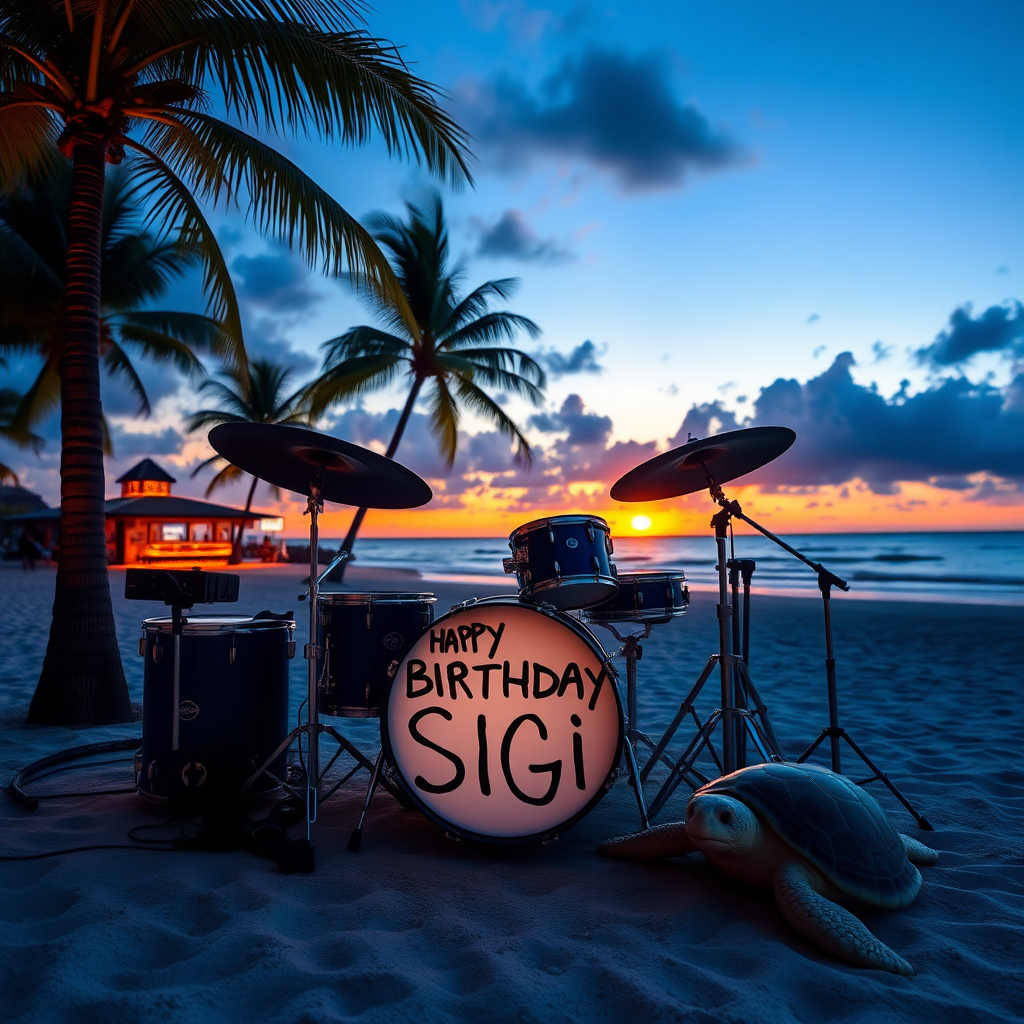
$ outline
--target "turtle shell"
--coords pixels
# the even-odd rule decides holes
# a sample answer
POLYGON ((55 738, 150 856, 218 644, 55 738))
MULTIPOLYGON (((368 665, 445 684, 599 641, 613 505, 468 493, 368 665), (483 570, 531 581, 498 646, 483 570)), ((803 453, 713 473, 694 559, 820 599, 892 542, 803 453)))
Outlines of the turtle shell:
POLYGON ((732 796, 753 810, 786 843, 821 871, 841 891, 867 903, 891 909, 907 905, 915 896, 920 885, 920 875, 907 858, 902 841, 880 805, 870 795, 847 778, 815 764, 769 763, 741 769, 701 787, 694 795, 710 793, 732 796))

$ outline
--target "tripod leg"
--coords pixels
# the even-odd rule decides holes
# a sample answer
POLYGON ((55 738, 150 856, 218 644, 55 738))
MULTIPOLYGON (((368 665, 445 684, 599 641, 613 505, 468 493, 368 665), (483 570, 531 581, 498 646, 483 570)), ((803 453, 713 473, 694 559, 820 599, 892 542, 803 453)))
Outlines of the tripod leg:
POLYGON ((351 853, 359 850, 361 843, 363 824, 380 777, 380 773, 383 762, 384 752, 382 748, 378 754, 374 765, 358 822, 348 841, 347 848, 351 853))
POLYGON ((642 825, 645 830, 649 828, 650 824, 643 791, 633 745, 627 736, 624 744, 629 774, 629 781, 634 790, 642 825))
POLYGON ((649 807, 649 818, 655 818, 688 772, 705 745, 710 745, 710 736, 722 715, 721 710, 716 710, 709 717, 693 740, 676 763, 669 777, 662 786, 649 807))
POLYGON ((769 718, 767 708, 758 693, 751 679, 748 666, 745 662, 740 662, 737 667, 742 686, 748 695, 748 705, 752 705, 753 711, 761 721, 772 751, 777 757, 783 757, 780 745, 769 718))
POLYGON ((916 810, 884 772, 879 768, 845 731, 841 730, 840 735, 848 743, 855 753, 874 774, 874 778, 868 781, 880 780, 914 818, 921 829, 927 831, 934 831, 933 827, 927 819, 916 810))
POLYGON ((719 660, 719 655, 715 654, 710 657, 703 671, 683 702, 668 728, 655 747, 652 753, 641 771, 641 781, 645 781, 684 719, 689 713, 693 705, 719 660))

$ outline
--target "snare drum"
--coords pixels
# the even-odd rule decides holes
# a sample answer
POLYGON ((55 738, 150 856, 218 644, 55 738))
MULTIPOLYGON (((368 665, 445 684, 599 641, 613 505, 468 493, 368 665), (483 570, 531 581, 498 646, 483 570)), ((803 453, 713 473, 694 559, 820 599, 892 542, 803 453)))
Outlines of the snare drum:
POLYGON ((583 515, 563 515, 535 521, 520 527, 510 535, 509 546, 514 556, 503 561, 504 572, 516 574, 521 598, 536 602, 544 602, 563 610, 584 608, 603 602, 615 594, 618 586, 615 567, 610 561, 613 546, 607 522, 600 517, 583 515))
POLYGON ((595 635, 573 617, 508 598, 490 598, 459 607, 435 621, 410 649, 392 681, 381 726, 384 751, 400 785, 418 809, 452 835, 487 842, 508 844, 550 839, 588 813, 610 787, 623 745, 623 720, 614 671, 595 635))
MULTIPOLYGON (((294 620, 253 619, 235 615, 188 615, 180 639, 179 700, 175 709, 173 692, 174 642, 171 617, 145 619, 139 652, 145 657, 141 754, 137 790, 144 798, 193 805, 229 800, 278 747, 288 735, 288 660, 294 656, 294 620), (174 719, 178 726, 178 750, 174 749, 174 719)), ((281 780, 286 770, 286 751, 267 767, 281 780)), ((264 775, 250 788, 255 792, 276 788, 277 782, 264 775)))
POLYGON ((623 573, 618 576, 619 590, 610 600, 587 609, 583 614, 588 621, 595 623, 617 622, 664 623, 687 612, 689 595, 685 582, 685 574, 681 571, 663 572, 623 573))
POLYGON ((321 652, 318 666, 319 710, 324 715, 355 718, 380 717, 389 678, 414 642, 432 621, 435 595, 428 593, 361 592, 320 593, 318 600, 318 642, 321 652))

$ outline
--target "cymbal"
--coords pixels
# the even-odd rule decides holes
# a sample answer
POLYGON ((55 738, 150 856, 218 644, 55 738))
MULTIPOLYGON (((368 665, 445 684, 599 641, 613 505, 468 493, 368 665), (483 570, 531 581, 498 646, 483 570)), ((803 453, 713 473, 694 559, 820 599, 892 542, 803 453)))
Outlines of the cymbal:
POLYGON ((281 488, 309 496, 312 483, 316 483, 324 500, 362 507, 399 509, 423 505, 432 498, 431 488, 420 477, 396 462, 368 449, 331 436, 297 426, 255 423, 228 423, 215 426, 208 434, 210 445, 223 457, 242 470, 281 488))
POLYGON ((787 427, 765 426, 735 430, 701 439, 694 439, 682 446, 661 454, 629 471, 612 486, 610 494, 613 499, 630 502, 655 500, 678 496, 703 490, 708 487, 707 474, 720 484, 752 472, 783 454, 795 442, 796 432, 787 427))

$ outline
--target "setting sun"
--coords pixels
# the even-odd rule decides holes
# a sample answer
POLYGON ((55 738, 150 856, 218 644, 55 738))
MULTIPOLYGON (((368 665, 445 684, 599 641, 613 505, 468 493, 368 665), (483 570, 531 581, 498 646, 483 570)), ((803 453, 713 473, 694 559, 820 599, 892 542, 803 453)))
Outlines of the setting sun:
POLYGON ((650 528, 651 524, 651 518, 645 515, 638 515, 632 518, 631 524, 633 528, 638 531, 644 531, 650 528))

